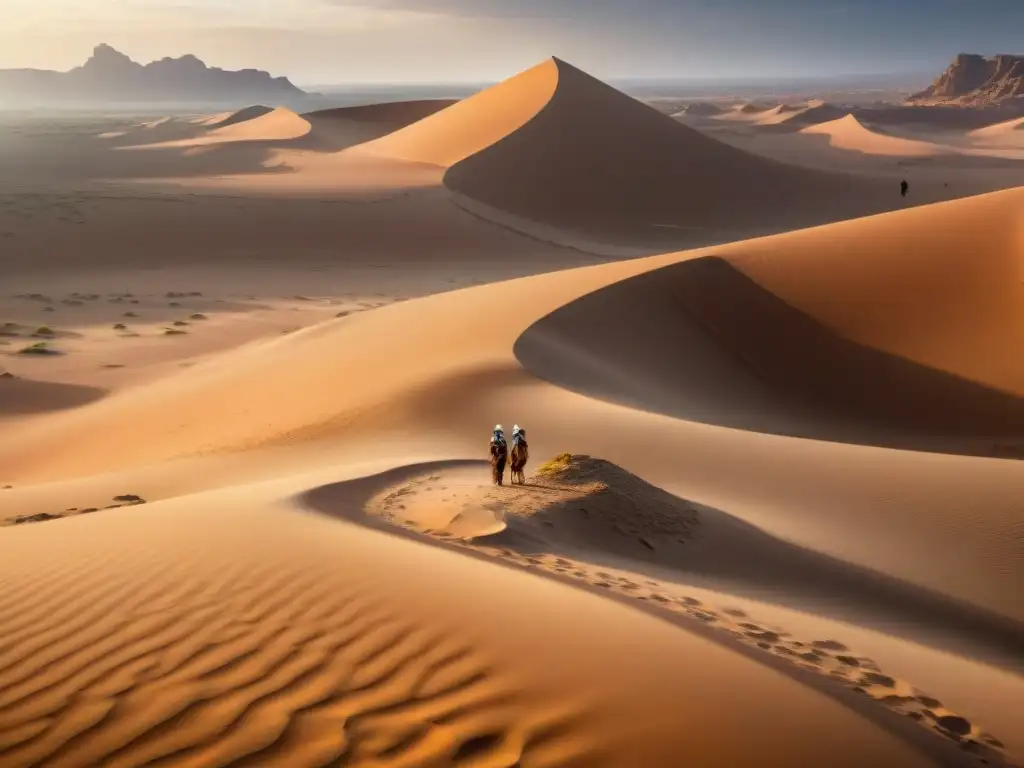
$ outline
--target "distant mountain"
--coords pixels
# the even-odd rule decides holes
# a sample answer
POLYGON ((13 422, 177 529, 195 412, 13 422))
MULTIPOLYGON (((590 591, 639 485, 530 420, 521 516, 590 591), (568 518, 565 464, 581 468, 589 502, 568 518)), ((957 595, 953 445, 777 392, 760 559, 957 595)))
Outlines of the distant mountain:
POLYGON ((975 54, 959 54, 947 69, 930 87, 909 97, 908 104, 941 104, 984 107, 1000 105, 1005 106, 1014 105, 1024 109, 1024 56, 1002 55, 987 57, 975 54))
POLYGON ((303 97, 308 95, 284 77, 274 77, 263 71, 252 69, 230 71, 210 67, 193 55, 162 59, 142 66, 108 45, 98 45, 86 64, 66 72, 25 69, 0 70, 0 103, 14 104, 85 103, 93 102, 136 103, 167 102, 223 103, 247 103, 303 97))

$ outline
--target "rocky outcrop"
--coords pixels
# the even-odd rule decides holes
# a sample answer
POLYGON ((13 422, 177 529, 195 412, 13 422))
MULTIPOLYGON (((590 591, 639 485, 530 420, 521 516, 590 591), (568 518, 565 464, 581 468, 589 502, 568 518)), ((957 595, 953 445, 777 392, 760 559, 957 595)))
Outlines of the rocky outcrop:
POLYGON ((0 99, 37 103, 64 102, 200 102, 249 103, 260 100, 277 100, 301 97, 307 95, 284 77, 274 77, 266 72, 253 69, 231 71, 210 67, 193 55, 162 59, 143 66, 108 45, 98 45, 86 64, 66 72, 35 70, 0 70, 0 99))
POLYGON ((911 96, 907 103, 916 104, 943 104, 984 107, 1017 103, 1024 109, 1024 56, 1002 55, 987 57, 975 54, 960 54, 940 77, 928 88, 911 96))

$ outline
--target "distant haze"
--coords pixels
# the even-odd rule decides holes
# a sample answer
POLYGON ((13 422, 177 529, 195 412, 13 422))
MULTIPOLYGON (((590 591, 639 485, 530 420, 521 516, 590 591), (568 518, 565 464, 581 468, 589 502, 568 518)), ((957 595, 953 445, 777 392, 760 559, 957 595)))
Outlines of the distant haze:
POLYGON ((192 53, 214 66, 235 69, 254 67, 287 77, 300 86, 354 83, 481 83, 497 81, 554 53, 603 78, 717 79, 822 77, 846 74, 937 73, 959 52, 1014 53, 1023 48, 1024 3, 1019 0, 691 0, 321 0, 264 0, 248 3, 226 0, 1 0, 0 5, 0 68, 70 69, 85 60, 96 43, 106 42, 140 62, 192 53))

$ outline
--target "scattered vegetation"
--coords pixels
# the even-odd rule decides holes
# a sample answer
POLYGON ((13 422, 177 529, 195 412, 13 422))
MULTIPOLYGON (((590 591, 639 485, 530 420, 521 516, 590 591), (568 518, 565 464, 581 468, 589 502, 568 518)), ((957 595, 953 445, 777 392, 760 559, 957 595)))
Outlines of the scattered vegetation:
POLYGON ((567 470, 573 465, 573 455, 569 453, 563 453, 556 456, 543 464, 538 468, 537 473, 541 475, 551 475, 558 474, 567 470))
POLYGON ((177 320, 179 321, 174 321, 173 325, 177 327, 182 327, 187 326, 190 324, 186 321, 177 320))
POLYGON ((122 323, 118 323, 113 326, 114 331, 115 330, 127 330, 127 326, 126 325, 122 323))
POLYGON ((129 311, 124 313, 123 317, 130 318, 137 318, 139 314, 133 311, 129 311))
POLYGON ((29 346, 19 350, 18 354, 27 355, 55 355, 60 353, 48 346, 47 342, 43 341, 44 342, 38 342, 29 346))
POLYGON ((31 335, 39 337, 51 337, 55 335, 55 331, 48 326, 41 326, 35 330, 35 332, 31 335))
POLYGON ((202 321, 210 319, 205 315, 201 313, 195 313, 190 315, 189 319, 195 321, 202 321))
POLYGON ((177 328, 166 328, 164 331, 164 335, 182 335, 187 334, 187 331, 177 328))

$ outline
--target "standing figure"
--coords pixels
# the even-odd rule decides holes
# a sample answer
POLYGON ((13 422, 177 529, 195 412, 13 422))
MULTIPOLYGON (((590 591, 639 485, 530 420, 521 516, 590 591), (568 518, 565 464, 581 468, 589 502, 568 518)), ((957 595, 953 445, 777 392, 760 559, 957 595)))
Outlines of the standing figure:
POLYGON ((510 456, 511 462, 511 481, 514 483, 518 482, 521 485, 525 483, 525 476, 524 469, 529 458, 528 444, 526 438, 525 429, 515 425, 513 431, 512 448, 510 456))
POLYGON ((491 439, 489 448, 490 452, 490 461, 492 469, 492 481, 499 486, 503 485, 503 477, 505 466, 508 456, 508 447, 503 434, 502 426, 499 424, 495 426, 491 439))
POLYGON ((909 186, 908 182, 905 179, 901 181, 900 187, 901 191, 901 196, 905 198, 908 192, 909 186))

